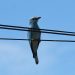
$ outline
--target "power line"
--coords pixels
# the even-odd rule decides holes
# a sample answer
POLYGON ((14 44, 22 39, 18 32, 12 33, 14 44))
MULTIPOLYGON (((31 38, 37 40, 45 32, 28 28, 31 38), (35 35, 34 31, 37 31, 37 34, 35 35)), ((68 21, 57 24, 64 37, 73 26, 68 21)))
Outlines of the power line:
MULTIPOLYGON (((16 26, 4 25, 0 24, 0 29, 5 29, 12 30, 25 31, 29 31, 38 32, 38 29, 26 27, 16 26)), ((45 29, 40 29, 41 33, 56 34, 62 35, 75 36, 75 32, 62 31, 57 30, 45 29)))
MULTIPOLYGON (((0 38, 0 40, 15 40, 19 41, 17 40, 24 41, 33 40, 34 41, 38 41, 37 39, 23 39, 11 38, 0 38)), ((55 42, 75 42, 75 40, 43 40, 45 39, 39 41, 46 41, 55 42)))
MULTIPOLYGON (((0 24, 0 27, 6 27, 19 28, 27 29, 31 29, 35 30, 35 28, 24 27, 20 26, 16 26, 8 25, 4 25, 0 24)), ((52 31, 57 32, 70 33, 75 34, 75 32, 63 31, 57 30, 45 29, 41 29, 39 30, 48 31, 52 31)), ((37 28, 36 30, 38 30, 37 28)))
MULTIPOLYGON (((34 29, 27 27, 15 26, 8 25, 4 25, 0 24, 0 29, 5 29, 12 30, 25 31, 31 31, 38 32, 38 29, 32 28, 34 29)), ((64 35, 75 36, 75 32, 62 31, 56 30, 43 29, 40 29, 42 33, 44 33, 57 34, 64 35)), ((39 40, 41 41, 45 41, 58 42, 75 42, 75 40, 39 40)), ((0 38, 0 40, 19 40, 26 41, 31 39, 22 39, 10 38, 0 38)), ((36 41, 38 41, 37 39, 36 41)), ((35 40, 34 39, 34 41, 35 41, 35 40)))

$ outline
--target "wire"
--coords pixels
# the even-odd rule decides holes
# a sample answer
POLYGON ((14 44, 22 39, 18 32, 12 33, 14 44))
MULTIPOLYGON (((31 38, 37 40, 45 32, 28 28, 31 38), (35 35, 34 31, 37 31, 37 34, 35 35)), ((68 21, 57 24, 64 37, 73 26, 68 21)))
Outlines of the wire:
MULTIPOLYGON (((15 40, 19 41, 17 40, 26 41, 30 40, 35 41, 39 41, 36 39, 23 39, 11 38, 0 38, 0 40, 15 40)), ((75 40, 39 40, 41 41, 45 41, 56 42, 75 42, 75 40)))
MULTIPOLYGON (((39 32, 38 29, 26 27, 16 26, 4 25, 0 24, 0 29, 4 29, 13 30, 24 31, 28 31, 39 32)), ((65 35, 71 36, 75 36, 75 32, 62 31, 56 30, 44 29, 39 29, 41 32, 42 33, 54 34, 65 35)))
MULTIPOLYGON (((3 27, 7 27, 20 28, 27 29, 31 29, 36 30, 34 29, 36 28, 31 28, 27 27, 17 26, 5 25, 0 24, 0 28, 2 26, 3 27)), ((45 29, 40 29, 38 30, 48 31, 60 32, 69 33, 75 34, 75 32, 62 31, 58 30, 45 29)), ((37 30, 39 29, 36 29, 37 30)))

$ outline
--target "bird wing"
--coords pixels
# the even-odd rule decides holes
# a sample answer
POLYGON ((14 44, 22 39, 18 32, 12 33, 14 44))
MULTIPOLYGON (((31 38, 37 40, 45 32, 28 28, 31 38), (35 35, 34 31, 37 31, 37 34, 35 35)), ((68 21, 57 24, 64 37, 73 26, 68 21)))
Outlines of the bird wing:
POLYGON ((42 35, 38 32, 35 32, 29 31, 28 36, 30 40, 29 39, 30 46, 33 54, 33 58, 35 56, 37 56, 37 51, 40 41, 40 35, 42 35), (36 39, 38 40, 35 40, 36 39))

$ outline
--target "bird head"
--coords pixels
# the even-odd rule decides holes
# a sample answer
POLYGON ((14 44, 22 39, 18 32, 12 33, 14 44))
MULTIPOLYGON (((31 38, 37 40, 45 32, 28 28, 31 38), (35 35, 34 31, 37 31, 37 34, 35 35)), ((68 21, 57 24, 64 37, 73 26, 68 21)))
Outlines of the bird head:
POLYGON ((38 22, 38 20, 42 17, 33 17, 29 20, 31 21, 29 22, 33 24, 38 22))

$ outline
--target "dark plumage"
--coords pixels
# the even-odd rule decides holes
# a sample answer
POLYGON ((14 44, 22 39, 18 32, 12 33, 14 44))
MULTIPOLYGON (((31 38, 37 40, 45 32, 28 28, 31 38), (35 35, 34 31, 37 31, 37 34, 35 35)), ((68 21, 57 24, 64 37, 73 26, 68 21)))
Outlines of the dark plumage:
POLYGON ((30 19, 30 25, 31 25, 31 28, 35 28, 35 29, 38 29, 38 32, 32 32, 32 31, 29 31, 28 35, 29 34, 29 39, 33 39, 33 40, 29 40, 29 43, 31 48, 31 47, 32 53, 33 54, 33 57, 35 59, 35 62, 37 64, 39 63, 39 60, 38 60, 37 50, 40 42, 40 38, 41 38, 41 32, 40 32, 38 24, 37 24, 38 21, 41 17, 34 17, 30 19), (33 40, 35 40, 34 42, 33 40), (37 39, 37 40, 34 39, 37 39), (38 41, 37 41, 38 40, 38 41))

